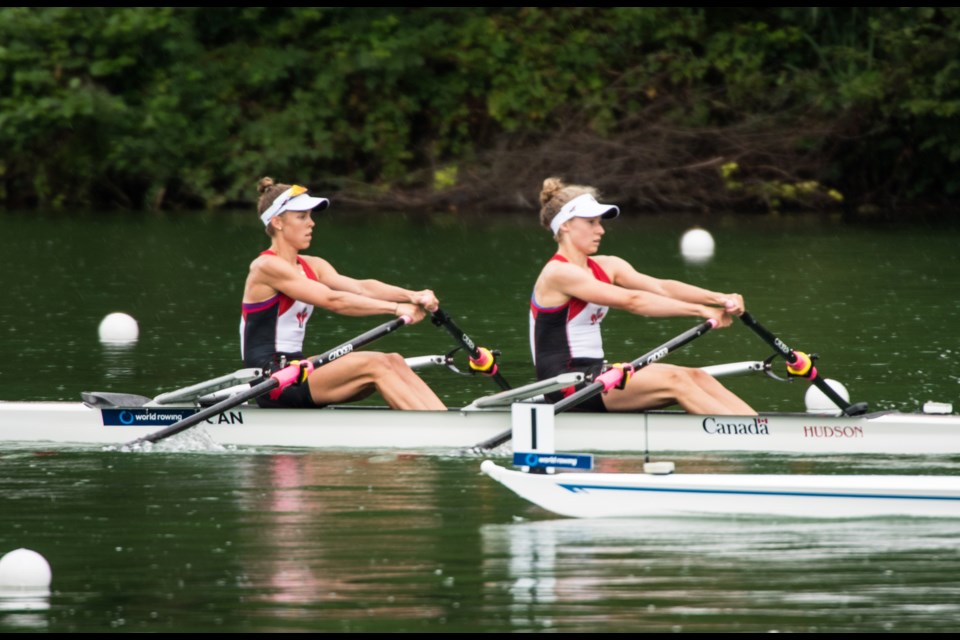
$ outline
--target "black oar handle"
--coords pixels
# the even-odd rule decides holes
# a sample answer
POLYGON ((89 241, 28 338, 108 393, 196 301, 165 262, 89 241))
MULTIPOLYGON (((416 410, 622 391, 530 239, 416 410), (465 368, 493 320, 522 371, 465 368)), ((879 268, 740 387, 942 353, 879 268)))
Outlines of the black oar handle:
POLYGON ((786 359, 789 364, 794 364, 797 358, 793 350, 768 330, 757 322, 749 312, 745 311, 740 317, 741 321, 749 327, 756 333, 776 351, 786 359))
MULTIPOLYGON (((740 317, 742 321, 766 342, 778 353, 784 357, 789 366, 798 364, 800 358, 795 351, 788 346, 780 339, 760 324, 750 313, 745 311, 740 317)), ((866 403, 860 403, 850 404, 839 395, 823 378, 813 367, 809 379, 819 389, 846 415, 859 415, 867 412, 868 408, 866 403)))
MULTIPOLYGON (((245 391, 236 394, 154 433, 132 441, 125 446, 130 447, 147 442, 154 443, 186 430, 207 419, 269 392, 280 386, 281 380, 289 377, 281 375, 284 369, 275 373, 269 378, 245 391)), ((413 321, 409 316, 401 316, 372 329, 320 355, 310 359, 311 364, 316 368, 332 362, 373 341, 390 333, 413 321)))
POLYGON ((393 319, 358 336, 322 354, 311 359, 314 368, 322 366, 342 357, 347 354, 404 326, 411 323, 412 319, 405 315, 393 319))
MULTIPOLYGON (((467 350, 471 358, 478 361, 482 356, 479 348, 470 336, 464 332, 456 325, 450 316, 439 308, 432 313, 432 322, 437 326, 441 326, 462 346, 467 350)), ((491 377, 504 390, 508 390, 512 388, 509 384, 499 372, 495 372, 491 377)))
MULTIPOLYGON (((671 352, 718 326, 716 320, 710 319, 690 329, 646 354, 634 360, 630 364, 634 371, 641 369, 663 358, 671 352)), ((610 388, 607 381, 596 381, 554 404, 554 414, 560 413, 582 403, 605 390, 610 388)))
MULTIPOLYGON (((717 326, 717 321, 710 319, 688 330, 649 352, 632 361, 629 366, 636 370, 640 369, 660 360, 673 351, 707 332, 717 326)), ((583 402, 609 388, 608 379, 590 384, 553 405, 554 414, 563 412, 583 402)), ((472 450, 476 452, 495 448, 506 442, 512 438, 512 428, 474 446, 472 450)), ((620 378, 614 374, 613 377, 620 378)))

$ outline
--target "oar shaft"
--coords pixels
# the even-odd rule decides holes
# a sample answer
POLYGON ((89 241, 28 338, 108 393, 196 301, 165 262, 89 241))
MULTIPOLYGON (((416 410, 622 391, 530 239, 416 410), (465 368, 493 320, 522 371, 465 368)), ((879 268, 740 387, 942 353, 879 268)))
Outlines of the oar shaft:
MULTIPOLYGON (((782 340, 760 324, 750 313, 745 311, 740 317, 742 321, 784 358, 788 365, 798 365, 802 359, 797 352, 785 344, 782 340)), ((847 415, 855 415, 866 412, 866 406, 863 402, 852 405, 840 396, 819 374, 815 368, 811 368, 809 376, 810 382, 823 392, 829 399, 847 415)))
MULTIPOLYGON (((270 392, 280 386, 288 384, 291 377, 295 378, 294 369, 298 369, 298 365, 290 365, 272 374, 268 379, 253 386, 249 390, 243 391, 154 433, 135 440, 125 446, 132 446, 146 442, 154 443, 190 428, 209 418, 270 392)), ((412 321, 407 315, 393 319, 309 360, 314 368, 325 365, 373 341, 390 333, 412 321)))
MULTIPOLYGON (((483 357, 479 348, 472 338, 456 325, 450 316, 439 308, 432 313, 432 320, 435 325, 444 327, 457 342, 466 349, 469 354, 470 358, 476 361, 483 357)), ((510 385, 499 372, 495 372, 490 376, 504 390, 512 389, 510 385)))
MULTIPOLYGON (((634 370, 640 369, 661 359, 671 352, 697 338, 716 326, 716 321, 710 319, 688 330, 630 363, 634 370)), ((567 410, 581 403, 618 383, 623 370, 611 369, 602 374, 602 379, 587 386, 553 405, 554 414, 567 410)), ((512 428, 472 447, 474 451, 493 449, 510 440, 512 436, 512 428)))
POLYGON ((745 311, 740 317, 741 321, 750 328, 779 353, 791 364, 796 363, 796 355, 793 349, 788 346, 772 333, 755 320, 749 312, 745 311))
MULTIPOLYGON (((697 338, 716 326, 716 321, 711 319, 692 328, 644 355, 636 359, 630 363, 634 370, 638 370, 658 361, 673 351, 697 338)), ((611 369, 589 385, 554 404, 554 414, 565 411, 618 384, 623 372, 615 369, 611 369), (604 378, 608 373, 609 377, 604 378)))
POLYGON ((401 316, 372 329, 350 340, 311 359, 315 368, 322 366, 376 340, 389 334, 403 326, 412 322, 410 316, 401 316))
POLYGON ((843 413, 850 415, 855 415, 863 412, 858 409, 856 412, 851 412, 852 405, 845 400, 818 374, 811 381, 814 385, 818 387, 835 405, 841 409, 843 413))
POLYGON ((221 413, 269 392, 279 386, 278 380, 271 377, 247 390, 231 396, 214 405, 206 408, 163 429, 128 443, 128 447, 147 442, 154 443, 177 434, 221 413))

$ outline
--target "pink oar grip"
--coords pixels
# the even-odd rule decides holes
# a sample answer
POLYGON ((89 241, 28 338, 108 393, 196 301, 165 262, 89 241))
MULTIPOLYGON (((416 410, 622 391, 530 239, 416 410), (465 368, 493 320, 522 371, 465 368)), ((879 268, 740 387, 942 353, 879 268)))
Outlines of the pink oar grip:
POLYGON ((411 324, 413 321, 412 317, 411 317, 407 315, 403 315, 399 317, 404 321, 405 324, 411 324))
POLYGON ((599 375, 593 381, 603 383, 603 391, 606 392, 618 385, 623 375, 623 370, 618 367, 614 367, 599 375))
POLYGON ((306 360, 294 364, 291 364, 273 373, 270 377, 278 381, 278 387, 270 392, 270 397, 275 400, 286 387, 296 382, 299 378, 301 374, 301 362, 308 375, 313 371, 314 367, 312 361, 306 360))
POLYGON ((712 318, 708 318, 710 319, 707 319, 707 323, 710 325, 711 329, 713 329, 717 328, 719 324, 718 321, 712 318))

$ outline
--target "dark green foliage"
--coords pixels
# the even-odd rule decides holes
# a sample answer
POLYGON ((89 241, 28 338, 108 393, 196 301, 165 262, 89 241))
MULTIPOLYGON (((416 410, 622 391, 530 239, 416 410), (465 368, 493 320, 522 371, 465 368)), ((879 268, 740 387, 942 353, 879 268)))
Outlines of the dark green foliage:
POLYGON ((12 207, 121 206, 126 208, 253 206, 255 181, 264 174, 352 199, 429 206, 492 204, 503 207, 516 200, 483 197, 495 191, 534 194, 548 173, 597 184, 646 208, 771 207, 764 193, 792 193, 791 186, 812 181, 843 193, 848 204, 945 204, 960 188, 960 9, 952 8, 352 8, 0 8, 0 204, 12 207), (739 189, 731 190, 719 167, 736 162, 739 189))

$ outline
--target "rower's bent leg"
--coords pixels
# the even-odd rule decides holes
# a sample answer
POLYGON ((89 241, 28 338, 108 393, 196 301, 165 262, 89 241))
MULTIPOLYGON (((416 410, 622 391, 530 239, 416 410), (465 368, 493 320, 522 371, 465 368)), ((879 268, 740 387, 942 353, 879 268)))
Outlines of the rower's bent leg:
POLYGON ((677 404, 690 413, 705 415, 756 415, 755 411, 712 377, 697 369, 657 363, 635 372, 624 390, 612 390, 603 396, 603 401, 609 411, 631 411, 658 408, 677 404))
POLYGON ((390 406, 394 408, 426 410, 446 410, 446 406, 433 391, 407 364, 401 355, 396 353, 386 354, 386 363, 391 372, 382 385, 378 385, 378 389, 390 406))
POLYGON ((312 400, 319 405, 323 405, 349 401, 375 390, 381 394, 389 406, 396 409, 445 410, 445 406, 427 385, 415 374, 398 354, 388 354, 377 352, 354 352, 315 370, 308 379, 312 400))
POLYGON ((699 369, 688 369, 694 381, 703 391, 711 396, 724 407, 725 413, 729 415, 757 415, 756 411, 749 405, 712 376, 699 369))

